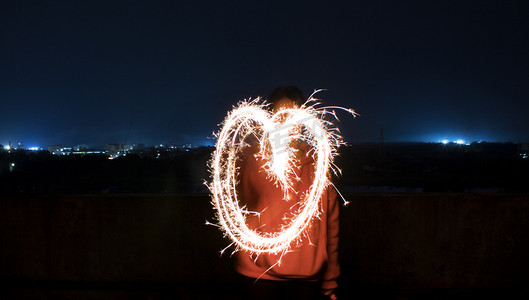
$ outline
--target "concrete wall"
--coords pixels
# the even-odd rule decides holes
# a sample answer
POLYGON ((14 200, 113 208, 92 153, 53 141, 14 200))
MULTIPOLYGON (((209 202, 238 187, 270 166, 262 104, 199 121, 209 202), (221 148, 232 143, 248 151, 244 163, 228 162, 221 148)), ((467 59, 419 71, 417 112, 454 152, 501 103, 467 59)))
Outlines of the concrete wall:
POLYGON ((361 195, 351 196, 351 205, 342 210, 342 262, 345 266, 344 275, 350 283, 362 288, 384 288, 405 290, 444 289, 522 289, 529 285, 529 195, 492 194, 417 194, 361 195))
POLYGON ((2 229, 0 254, 1 276, 5 278, 40 280, 88 281, 105 282, 190 282, 206 279, 211 272, 223 273, 215 268, 221 244, 213 245, 209 242, 214 239, 222 243, 215 227, 203 225, 211 214, 207 197, 122 196, 75 196, 22 196, 4 198, 0 202, 0 225, 2 229))
MULTIPOLYGON (((204 226, 206 220, 212 220, 213 212, 207 195, 188 196, 138 195, 95 195, 91 196, 69 195, 19 195, 0 197, 0 279, 11 282, 79 282, 99 284, 146 284, 196 286, 206 282, 230 285, 236 280, 230 269, 229 255, 219 256, 219 251, 229 243, 214 226, 204 226)), ((399 290, 418 291, 432 289, 522 289, 529 284, 529 195, 491 194, 418 194, 361 194, 349 195, 350 205, 341 208, 341 247, 340 257, 342 268, 341 286, 347 289, 399 290)))

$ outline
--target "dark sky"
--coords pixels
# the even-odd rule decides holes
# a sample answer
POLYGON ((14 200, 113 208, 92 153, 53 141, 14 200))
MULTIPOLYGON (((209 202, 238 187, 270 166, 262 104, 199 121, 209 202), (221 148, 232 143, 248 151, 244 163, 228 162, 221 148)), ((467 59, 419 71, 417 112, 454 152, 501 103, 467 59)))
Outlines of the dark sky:
POLYGON ((361 116, 354 119, 342 113, 340 126, 347 141, 376 141, 381 127, 388 141, 436 141, 444 139, 529 142, 529 1, 302 1, 298 2, 246 1, 36 1, 1 0, 0 5, 0 144, 17 143, 32 146, 121 143, 172 144, 215 142, 210 139, 230 107, 244 98, 268 95, 276 86, 297 85, 309 96, 313 89, 326 88, 319 96, 327 104, 354 108, 361 116))

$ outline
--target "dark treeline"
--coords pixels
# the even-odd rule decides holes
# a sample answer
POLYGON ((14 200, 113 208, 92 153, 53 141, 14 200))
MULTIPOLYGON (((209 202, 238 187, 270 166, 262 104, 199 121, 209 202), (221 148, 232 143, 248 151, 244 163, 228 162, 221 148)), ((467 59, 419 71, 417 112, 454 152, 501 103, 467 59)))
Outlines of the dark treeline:
POLYGON ((522 155, 521 145, 509 143, 474 143, 470 145, 466 145, 431 143, 396 143, 374 144, 355 144, 341 148, 340 155, 336 160, 336 164, 341 167, 342 175, 337 182, 343 186, 380 186, 415 187, 427 192, 456 192, 488 190, 494 191, 521 192, 529 190, 526 184, 529 174, 529 160, 522 155))
POLYGON ((206 191, 203 181, 208 177, 206 166, 211 154, 210 148, 199 148, 192 151, 178 151, 156 158, 131 154, 110 160, 106 155, 62 156, 52 155, 46 151, 32 152, 16 151, 9 153, 0 151, 0 191, 11 193, 29 192, 42 193, 188 193, 206 191))
MULTIPOLYGON (((383 186, 400 187, 412 187, 419 191, 434 192, 458 192, 487 190, 511 192, 527 192, 529 188, 526 184, 529 174, 529 159, 523 158, 520 145, 508 143, 476 143, 469 145, 422 143, 392 143, 374 144, 354 144, 340 148, 335 163, 342 171, 342 175, 335 178, 336 184, 346 190, 351 187, 379 187, 383 186)), ((188 151, 180 150, 165 154, 158 158, 133 154, 111 160, 104 155, 68 156, 55 156, 46 151, 0 151, 0 192, 7 193, 186 193, 208 192, 203 182, 209 178, 207 164, 214 148, 204 147, 188 151)))

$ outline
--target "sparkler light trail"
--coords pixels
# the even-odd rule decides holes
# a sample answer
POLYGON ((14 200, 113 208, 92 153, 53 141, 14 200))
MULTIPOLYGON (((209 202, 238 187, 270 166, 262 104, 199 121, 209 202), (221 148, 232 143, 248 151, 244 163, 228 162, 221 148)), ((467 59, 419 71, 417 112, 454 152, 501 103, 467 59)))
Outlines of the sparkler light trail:
MULTIPOLYGON (((257 254, 264 253, 285 253, 290 249, 292 242, 297 240, 310 225, 313 219, 319 217, 321 196, 329 184, 330 171, 340 172, 333 164, 337 147, 343 143, 338 130, 332 123, 324 118, 328 113, 336 118, 333 107, 317 107, 321 104, 314 97, 315 92, 301 108, 288 108, 272 113, 267 110, 268 105, 259 98, 249 101, 243 101, 228 114, 217 137, 216 148, 210 162, 212 181, 208 186, 211 192, 219 228, 232 240, 236 247, 235 251, 243 249, 257 254), (237 162, 250 139, 257 139, 259 146, 258 156, 262 157, 266 162, 263 167, 267 173, 283 191, 285 202, 289 199, 296 176, 295 169, 296 153, 291 141, 300 141, 309 145, 315 166, 313 181, 308 190, 300 196, 300 204, 287 224, 275 233, 261 233, 249 227, 246 222, 246 216, 254 212, 247 211, 240 201, 237 191, 238 175, 237 162)), ((355 115, 353 110, 341 108, 345 110, 355 115)))

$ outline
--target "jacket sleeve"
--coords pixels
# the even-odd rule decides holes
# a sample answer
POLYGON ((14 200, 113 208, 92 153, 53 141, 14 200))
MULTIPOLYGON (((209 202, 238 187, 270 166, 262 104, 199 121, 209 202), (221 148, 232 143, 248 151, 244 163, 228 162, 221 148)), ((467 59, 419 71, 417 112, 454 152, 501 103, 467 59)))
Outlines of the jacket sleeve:
POLYGON ((322 289, 333 289, 338 286, 337 279, 340 274, 340 268, 338 260, 339 229, 339 207, 337 199, 337 193, 333 185, 328 185, 326 196, 328 197, 327 208, 327 249, 328 257, 327 266, 323 276, 322 289))

